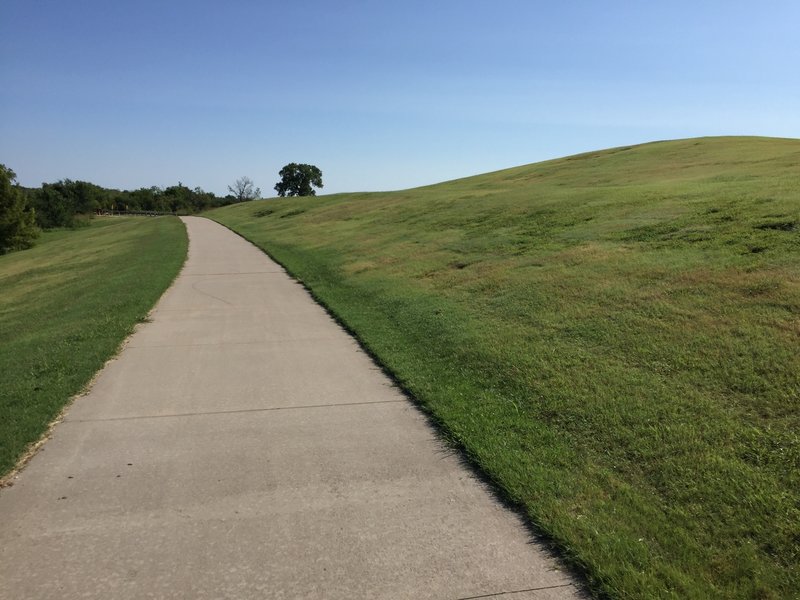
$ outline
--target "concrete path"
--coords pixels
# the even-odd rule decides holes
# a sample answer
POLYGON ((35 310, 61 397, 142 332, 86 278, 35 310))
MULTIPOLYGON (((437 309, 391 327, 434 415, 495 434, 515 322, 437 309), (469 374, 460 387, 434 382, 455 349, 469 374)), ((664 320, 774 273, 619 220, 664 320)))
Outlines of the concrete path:
POLYGON ((151 323, 141 326, 117 359, 107 365, 88 395, 75 402, 53 436, 11 487, 0 491, 0 598, 204 598, 435 599, 500 598, 505 600, 573 598, 578 595, 569 578, 532 542, 518 518, 501 506, 438 441, 422 416, 390 383, 344 331, 285 272, 254 247, 221 226, 202 218, 185 218, 190 236, 189 258, 179 278, 159 302, 151 323))

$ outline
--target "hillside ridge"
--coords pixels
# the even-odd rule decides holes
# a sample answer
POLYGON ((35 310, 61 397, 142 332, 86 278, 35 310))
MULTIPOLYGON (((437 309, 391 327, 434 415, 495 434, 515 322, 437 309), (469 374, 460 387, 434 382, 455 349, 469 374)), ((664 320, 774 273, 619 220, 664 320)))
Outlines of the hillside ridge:
POLYGON ((668 141, 587 153, 409 190, 260 201, 213 211, 209 215, 256 243, 303 282, 438 424, 449 439, 587 576, 593 588, 611 597, 786 598, 800 587, 796 523, 800 522, 800 358, 800 140, 744 137, 668 141))

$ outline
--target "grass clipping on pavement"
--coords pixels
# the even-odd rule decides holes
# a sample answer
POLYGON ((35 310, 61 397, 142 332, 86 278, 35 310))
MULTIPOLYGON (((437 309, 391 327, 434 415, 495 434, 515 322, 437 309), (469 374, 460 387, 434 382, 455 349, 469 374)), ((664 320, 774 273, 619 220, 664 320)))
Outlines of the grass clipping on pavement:
POLYGON ((408 191, 259 201, 212 211, 209 215, 258 244, 304 282, 425 408, 568 559, 585 571, 594 590, 620 598, 786 598, 800 589, 800 410, 800 141, 762 138, 707 138, 641 145, 580 155, 408 191))
POLYGON ((177 274, 185 258, 188 240, 183 224, 176 218, 114 218, 93 219, 87 228, 44 232, 34 248, 0 256, 0 379, 0 476, 9 472, 30 445, 36 442, 72 397, 80 392, 149 311, 177 274))

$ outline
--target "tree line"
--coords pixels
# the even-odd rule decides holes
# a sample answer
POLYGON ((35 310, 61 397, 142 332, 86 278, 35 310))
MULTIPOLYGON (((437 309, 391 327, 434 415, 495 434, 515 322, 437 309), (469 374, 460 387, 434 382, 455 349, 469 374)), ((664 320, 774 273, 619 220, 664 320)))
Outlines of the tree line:
MULTIPOLYGON (((25 188, 16 183, 16 173, 0 163, 0 253, 31 247, 40 230, 56 228, 74 228, 87 223, 91 216, 99 212, 149 212, 183 214, 191 214, 230 204, 259 198, 261 192, 248 177, 242 177, 228 188, 230 193, 223 198, 197 187, 191 188, 180 183, 164 188, 156 187, 142 188, 130 191, 105 188, 89 182, 66 179, 53 183, 44 183, 38 188, 25 188)), ((321 171, 314 165, 290 163, 278 172, 281 179, 274 187, 279 196, 314 196, 315 188, 323 188, 321 171)))
POLYGON ((66 179, 53 183, 44 183, 38 188, 26 188, 17 184, 15 172, 4 165, 0 165, 0 254, 11 250, 29 248, 41 230, 65 227, 74 228, 86 224, 93 214, 103 211, 139 211, 182 214, 191 214, 240 201, 235 195, 219 197, 198 187, 190 188, 182 183, 164 188, 156 187, 142 188, 130 191, 105 188, 89 182, 66 179))

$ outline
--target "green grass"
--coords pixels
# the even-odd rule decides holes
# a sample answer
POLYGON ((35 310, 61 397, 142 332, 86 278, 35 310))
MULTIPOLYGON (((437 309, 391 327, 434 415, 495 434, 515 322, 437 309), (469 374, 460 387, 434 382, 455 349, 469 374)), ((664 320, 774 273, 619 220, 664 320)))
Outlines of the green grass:
POLYGON ((252 202, 208 213, 262 247, 298 277, 360 340, 502 490, 587 578, 595 592, 619 598, 788 598, 800 589, 800 140, 757 138, 702 138, 599 151, 408 191, 252 202))
POLYGON ((116 351, 122 341, 145 316, 179 271, 186 254, 187 238, 183 224, 176 218, 96 218, 86 228, 45 232, 32 249, 0 256, 0 416, 0 477, 11 469, 29 444, 37 440, 71 397, 81 391, 91 378, 116 351))

